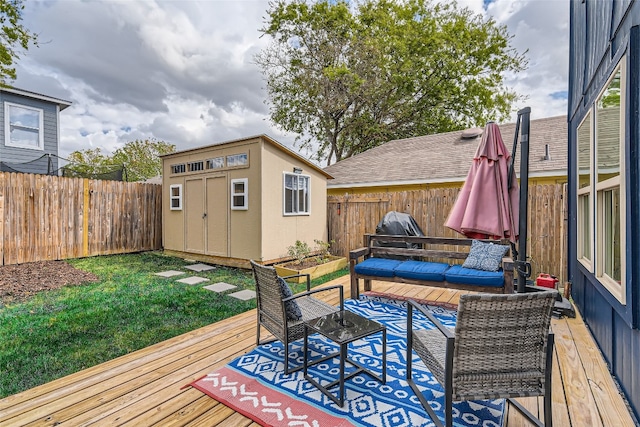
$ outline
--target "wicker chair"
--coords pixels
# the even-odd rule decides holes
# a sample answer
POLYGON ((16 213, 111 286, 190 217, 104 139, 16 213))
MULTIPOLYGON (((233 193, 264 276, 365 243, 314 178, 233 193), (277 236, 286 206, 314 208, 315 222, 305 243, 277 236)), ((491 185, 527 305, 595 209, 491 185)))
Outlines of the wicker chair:
POLYGON ((263 266, 251 260, 256 285, 257 303, 257 334, 256 343, 259 345, 277 340, 282 342, 285 350, 284 359, 284 373, 288 374, 302 369, 302 365, 289 369, 289 344, 304 337, 304 322, 328 314, 344 309, 343 289, 342 285, 337 285, 310 290, 310 276, 307 274, 282 277, 281 279, 306 276, 306 291, 292 296, 283 298, 281 289, 278 281, 279 277, 273 267, 263 266), (332 306, 312 296, 317 293, 335 289, 339 291, 339 307, 332 306), (288 319, 285 307, 286 301, 296 301, 302 315, 301 319, 292 320, 288 319), (260 336, 261 326, 265 327, 275 338, 260 342, 260 336))
POLYGON ((551 397, 551 372, 554 338, 550 328, 550 321, 557 291, 547 291, 508 295, 468 294, 460 297, 455 331, 447 329, 422 307, 413 301, 409 301, 408 308, 407 343, 407 380, 431 418, 438 427, 443 425, 412 378, 412 348, 417 353, 430 371, 445 389, 444 413, 446 427, 452 426, 452 401, 459 401, 504 398, 530 421, 539 426, 552 426, 551 397), (544 425, 512 397, 544 396, 544 425), (420 310, 437 328, 430 330, 412 328, 414 309, 420 310))

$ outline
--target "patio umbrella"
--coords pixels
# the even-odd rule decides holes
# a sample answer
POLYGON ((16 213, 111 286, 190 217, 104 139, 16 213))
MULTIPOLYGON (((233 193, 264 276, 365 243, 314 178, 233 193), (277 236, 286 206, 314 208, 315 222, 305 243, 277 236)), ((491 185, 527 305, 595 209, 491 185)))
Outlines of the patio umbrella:
POLYGON ((444 226, 454 230, 470 238, 497 239, 508 238, 511 242, 516 243, 518 237, 519 211, 519 191, 516 179, 512 178, 512 187, 508 189, 509 163, 511 156, 504 143, 497 124, 489 122, 486 126, 464 184, 444 226))

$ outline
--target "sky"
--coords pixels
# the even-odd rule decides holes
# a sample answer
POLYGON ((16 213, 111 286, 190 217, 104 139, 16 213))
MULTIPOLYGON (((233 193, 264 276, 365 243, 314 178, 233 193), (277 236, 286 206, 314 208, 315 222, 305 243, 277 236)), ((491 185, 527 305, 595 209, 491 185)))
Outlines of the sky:
MULTIPOLYGON (((294 146, 295 134, 281 132, 269 119, 267 97, 261 73, 253 58, 270 40, 259 32, 267 13, 268 1, 240 0, 185 0, 181 1, 139 0, 84 1, 74 0, 26 0, 22 24, 38 35, 39 46, 23 54, 17 65, 18 78, 12 83, 15 87, 60 98, 73 103, 60 114, 60 157, 77 150, 100 148, 107 155, 131 140, 153 138, 175 144, 177 151, 265 133, 309 158, 311 154, 294 146)), ((566 114, 568 79, 569 2, 556 0, 458 0, 459 4, 505 25, 513 36, 512 46, 521 52, 528 50, 529 67, 526 71, 506 76, 506 85, 527 98, 514 106, 513 122, 519 109, 529 105, 532 119, 566 114)))

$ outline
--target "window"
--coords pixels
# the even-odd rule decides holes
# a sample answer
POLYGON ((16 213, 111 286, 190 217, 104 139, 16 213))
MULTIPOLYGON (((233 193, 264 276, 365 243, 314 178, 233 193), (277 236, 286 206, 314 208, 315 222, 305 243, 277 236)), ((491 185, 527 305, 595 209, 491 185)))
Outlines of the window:
POLYGON ((248 181, 247 177, 242 179, 231 179, 231 210, 248 210, 248 181))
POLYGON ((186 172, 186 165, 184 164, 178 164, 174 165, 171 165, 171 173, 174 174, 182 173, 186 172))
POLYGON ((204 162, 202 161, 199 161, 195 162, 191 162, 187 164, 188 166, 188 170, 191 172, 200 171, 204 170, 204 162))
POLYGON ((310 206, 310 177, 304 175, 285 173, 284 176, 284 215, 296 215, 309 214, 310 206))
POLYGON ((592 239, 591 229, 592 229, 593 208, 591 194, 591 189, 592 159, 591 154, 592 116, 590 111, 578 127, 577 134, 577 140, 578 188, 577 193, 578 197, 577 208, 578 227, 577 240, 578 259, 593 273, 592 264, 593 256, 591 243, 592 239))
POLYGON ((170 210, 182 210, 182 184, 175 184, 170 186, 170 210))
POLYGON ((217 158, 208 159, 207 162, 207 168, 210 169, 219 169, 224 168, 225 163, 224 162, 224 157, 215 157, 217 158))
POLYGON ((5 145, 15 147, 42 150, 44 149, 43 126, 43 110, 11 103, 5 101, 5 145))
POLYGON ((577 129, 577 252, 578 258, 596 277, 622 304, 626 304, 625 271, 625 229, 624 150, 626 67, 626 59, 623 57, 590 111, 577 129))
POLYGON ((230 167, 243 166, 248 164, 248 155, 245 153, 242 154, 230 155, 226 157, 227 167, 230 167))

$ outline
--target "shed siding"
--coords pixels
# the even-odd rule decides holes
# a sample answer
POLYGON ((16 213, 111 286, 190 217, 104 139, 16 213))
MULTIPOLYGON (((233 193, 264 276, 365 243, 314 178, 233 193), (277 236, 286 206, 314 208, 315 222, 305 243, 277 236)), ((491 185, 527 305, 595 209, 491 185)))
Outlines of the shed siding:
POLYGON ((46 102, 5 92, 0 92, 0 161, 17 164, 15 169, 21 172, 36 173, 47 173, 49 159, 40 157, 46 154, 52 154, 56 155, 51 158, 53 170, 57 170, 58 166, 58 119, 58 109, 56 104, 46 102), (4 123, 5 117, 4 102, 9 102, 43 110, 43 129, 44 149, 40 150, 10 147, 5 146, 5 132, 4 123), (31 162, 36 159, 40 159, 35 162, 22 165, 17 165, 21 163, 31 162))
POLYGON ((310 247, 314 247, 314 240, 327 240, 326 177, 269 144, 264 144, 263 179, 264 183, 263 190, 264 199, 262 219, 263 223, 263 243, 262 247, 264 260, 268 260, 280 258, 287 256, 287 248, 299 240, 307 243, 310 247), (293 173, 293 167, 302 169, 302 174, 310 177, 310 215, 283 215, 283 172, 293 173))
POLYGON ((594 0, 573 0, 570 4, 571 9, 569 95, 569 170, 570 190, 569 275, 572 285, 572 296, 590 329, 613 374, 618 381, 637 418, 640 410, 640 369, 637 362, 640 358, 640 332, 638 328, 638 310, 640 306, 640 268, 635 260, 640 259, 640 148, 640 124, 638 119, 640 111, 640 30, 640 7, 638 2, 623 0, 614 2, 594 0), (576 238, 577 234, 576 198, 576 130, 605 84, 609 76, 623 54, 627 57, 627 85, 625 119, 627 127, 625 131, 626 225, 626 304, 622 306, 577 260, 576 238))

